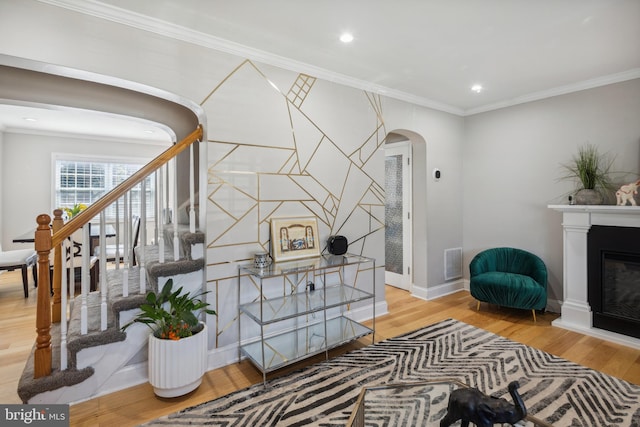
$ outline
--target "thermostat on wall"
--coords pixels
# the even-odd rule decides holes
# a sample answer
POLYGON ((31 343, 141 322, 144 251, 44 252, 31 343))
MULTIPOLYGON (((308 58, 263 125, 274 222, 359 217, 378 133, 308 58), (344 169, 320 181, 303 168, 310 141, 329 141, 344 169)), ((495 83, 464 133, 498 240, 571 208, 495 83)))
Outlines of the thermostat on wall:
POLYGON ((433 171, 433 177, 435 181, 439 181, 439 180, 441 177, 441 171, 437 168, 436 167, 433 171))

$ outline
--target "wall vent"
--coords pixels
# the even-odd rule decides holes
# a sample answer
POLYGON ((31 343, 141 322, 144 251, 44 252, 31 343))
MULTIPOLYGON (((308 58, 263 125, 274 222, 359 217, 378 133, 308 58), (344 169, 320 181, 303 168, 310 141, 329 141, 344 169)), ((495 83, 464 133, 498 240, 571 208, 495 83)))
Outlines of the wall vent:
POLYGON ((463 276, 462 263, 462 248, 453 248, 449 249, 445 249, 444 254, 444 272, 445 280, 449 280, 459 278, 463 276))

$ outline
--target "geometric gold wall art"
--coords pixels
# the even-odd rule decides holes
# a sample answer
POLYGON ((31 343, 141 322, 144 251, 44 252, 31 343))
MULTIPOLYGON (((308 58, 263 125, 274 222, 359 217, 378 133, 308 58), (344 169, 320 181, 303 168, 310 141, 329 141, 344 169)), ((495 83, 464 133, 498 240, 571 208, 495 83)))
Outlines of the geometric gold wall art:
MULTIPOLYGON (((252 259, 254 252, 269 251, 269 222, 272 217, 300 217, 313 216, 317 218, 319 242, 323 251, 328 235, 340 233, 347 236, 350 242, 349 251, 376 258, 380 267, 376 272, 378 286, 383 286, 384 246, 384 155, 380 149, 386 135, 379 98, 375 95, 320 80, 308 75, 295 73, 245 60, 214 86, 202 104, 207 116, 208 153, 207 224, 207 281, 217 313, 213 335, 217 347, 237 345, 237 266, 252 259)), ((357 286, 368 287, 372 284, 363 282, 357 286)))

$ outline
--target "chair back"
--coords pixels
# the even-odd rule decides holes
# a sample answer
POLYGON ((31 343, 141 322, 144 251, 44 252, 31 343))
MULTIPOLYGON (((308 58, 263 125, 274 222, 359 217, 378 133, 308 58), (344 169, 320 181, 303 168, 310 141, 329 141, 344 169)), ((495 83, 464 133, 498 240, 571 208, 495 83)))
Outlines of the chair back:
POLYGON ((73 232, 71 236, 71 253, 67 253, 67 261, 72 257, 82 257, 83 235, 83 230, 82 228, 73 232))
MULTIPOLYGON (((72 234, 71 237, 67 238, 68 243, 65 247, 65 252, 63 256, 63 263, 67 268, 72 267, 78 267, 81 265, 82 249, 82 229, 79 229, 72 234)), ((55 251, 52 250, 49 254, 49 260, 51 270, 53 267, 54 259, 54 255, 55 251)))
POLYGON ((546 288, 547 284, 547 270, 543 261, 537 256, 527 251, 521 249, 508 247, 500 247, 485 250, 477 254, 472 260, 470 264, 470 277, 487 272, 494 271, 520 274, 532 277, 537 282, 546 288))
POLYGON ((140 230, 140 217, 136 215, 132 216, 133 222, 132 220, 133 237, 131 247, 130 259, 132 260, 132 265, 136 265, 135 248, 137 247, 139 238, 140 230))

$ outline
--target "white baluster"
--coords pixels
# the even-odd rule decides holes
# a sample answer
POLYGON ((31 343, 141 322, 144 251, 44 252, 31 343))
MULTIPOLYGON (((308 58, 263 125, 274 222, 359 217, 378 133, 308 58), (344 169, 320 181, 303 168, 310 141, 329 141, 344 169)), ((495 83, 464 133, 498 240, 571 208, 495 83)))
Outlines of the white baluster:
POLYGON ((123 226, 124 230, 123 245, 123 270, 122 279, 123 287, 122 291, 123 297, 127 297, 129 294, 129 269, 131 268, 130 251, 130 245, 132 244, 130 234, 131 234, 130 227, 132 219, 129 200, 129 192, 125 192, 123 199, 124 222, 123 226))
POLYGON ((157 190, 159 186, 160 177, 160 173, 157 169, 154 173, 155 184, 154 201, 153 205, 154 207, 154 214, 155 222, 154 220, 155 225, 154 230, 154 242, 157 246, 160 233, 160 222, 159 217, 160 219, 159 213, 161 210, 159 203, 159 198, 157 190))
MULTIPOLYGON (((84 335, 88 333, 88 313, 87 300, 89 289, 89 259, 88 255, 89 251, 89 228, 88 224, 85 224, 82 229, 81 263, 81 335, 84 335)), ((72 261, 71 259, 73 269, 73 258, 72 261)), ((72 258, 73 254, 71 254, 72 258)))
POLYGON ((63 286, 67 288, 66 295, 68 295, 68 301, 69 309, 72 310, 74 305, 75 297, 75 278, 74 280, 74 284, 73 288, 68 282, 68 277, 72 277, 69 273, 69 260, 67 259, 67 255, 71 249, 70 248, 70 240, 66 238, 62 245, 63 250, 62 255, 62 261, 63 265, 61 266, 62 272, 61 278, 63 286))
POLYGON ((146 293, 146 271, 144 266, 145 250, 147 240, 146 229, 146 179, 141 181, 140 186, 141 186, 140 207, 140 249, 141 253, 140 258, 140 293, 142 294, 146 293))
MULTIPOLYGON (((107 290, 106 267, 106 232, 105 211, 103 210, 100 214, 100 229, 99 242, 101 248, 103 248, 100 254, 99 264, 100 272, 100 281, 101 309, 100 313, 101 317, 101 331, 107 330, 107 290)), ((118 260, 117 248, 116 250, 116 263, 118 260)))
MULTIPOLYGON (((197 212, 198 223, 201 231, 205 227, 207 222, 206 217, 206 210, 205 208, 207 200, 206 195, 206 191, 204 191, 208 185, 208 165, 206 161, 199 161, 199 169, 196 175, 199 177, 199 184, 198 205, 202 207, 197 212)), ((198 153, 200 159, 207 159, 208 144, 204 136, 201 141, 198 142, 198 153)))
POLYGON ((157 191, 159 201, 160 209, 162 216, 159 227, 158 247, 159 257, 159 263, 165 263, 164 251, 165 253, 165 238, 164 234, 165 230, 165 226, 168 221, 168 213, 165 202, 166 198, 164 192, 164 180, 166 175, 165 170, 166 166, 159 169, 160 175, 159 183, 159 187, 157 191))
POLYGON ((177 182, 177 159, 173 157, 172 161, 173 167, 173 183, 172 187, 173 199, 173 209, 174 211, 172 216, 173 228, 173 238, 174 260, 176 262, 179 258, 179 245, 178 222, 178 205, 177 182))
MULTIPOLYGON (((116 247, 115 252, 115 268, 116 270, 120 268, 120 231, 119 208, 119 199, 117 199, 115 203, 115 243, 116 247)), ((104 250, 106 256, 106 250, 105 251, 104 250)), ((106 245, 105 248, 106 249, 106 245)))
POLYGON ((194 167, 195 163, 194 158, 194 146, 192 143, 189 147, 190 152, 189 175, 190 196, 189 203, 189 229, 191 233, 195 233, 195 210, 194 206, 195 196, 195 174, 194 167))
POLYGON ((67 343, 68 319, 67 313, 68 311, 68 304, 67 297, 68 293, 67 278, 66 258, 67 244, 66 246, 67 239, 65 239, 61 245, 62 260, 61 271, 61 310, 60 329, 61 333, 60 350, 60 360, 61 370, 65 370, 68 366, 67 343))

